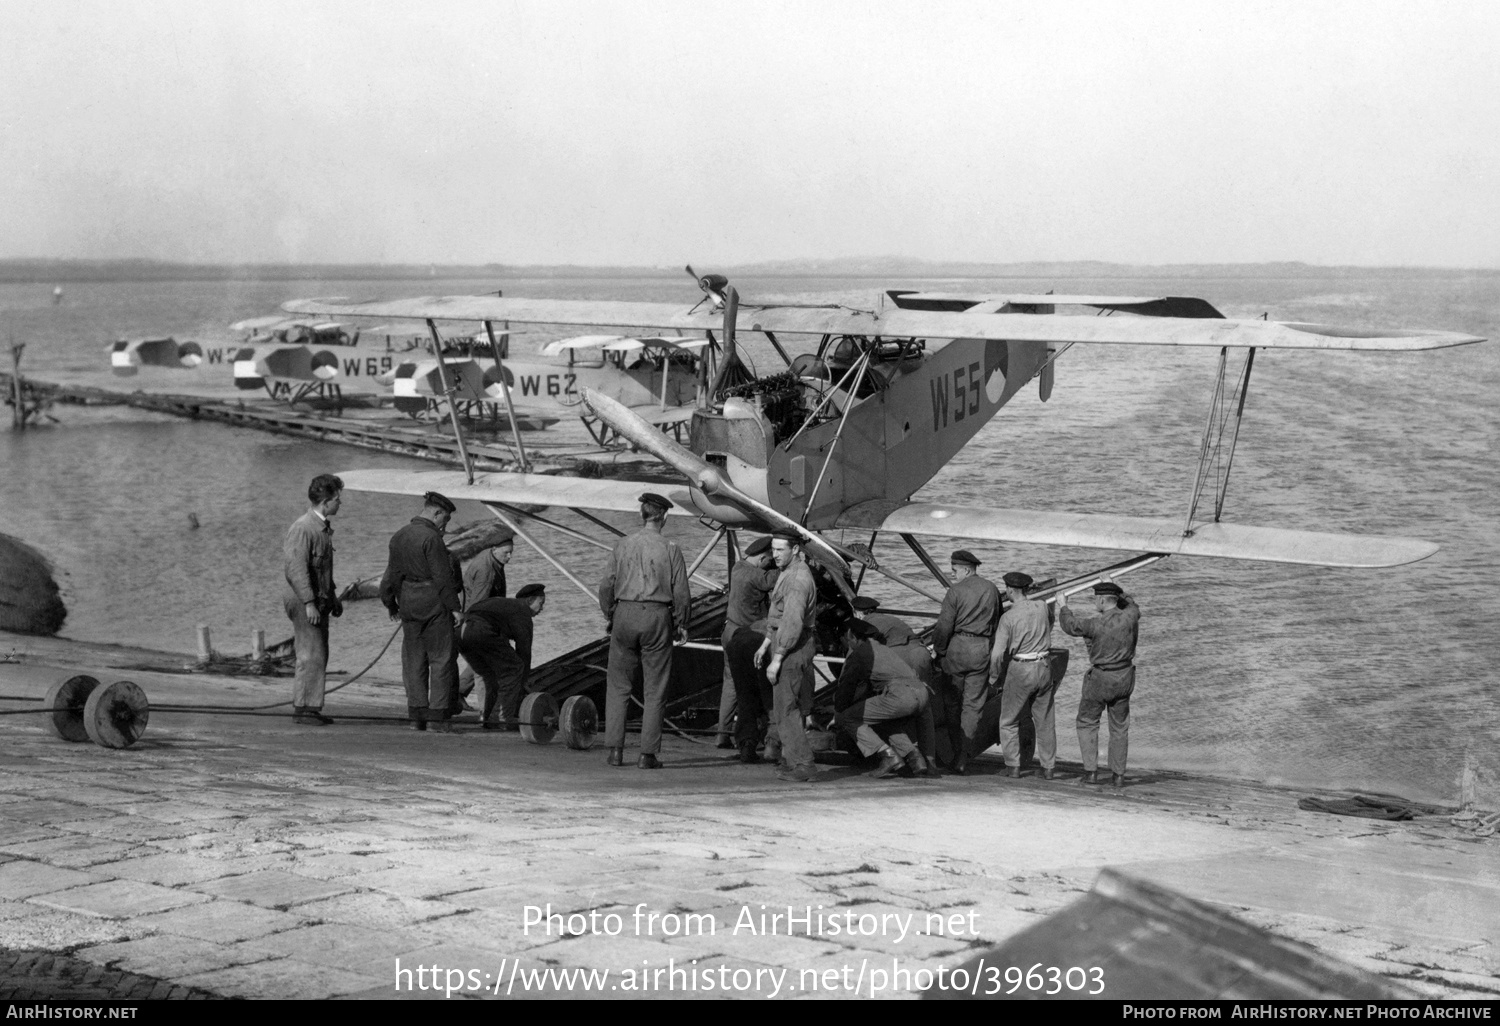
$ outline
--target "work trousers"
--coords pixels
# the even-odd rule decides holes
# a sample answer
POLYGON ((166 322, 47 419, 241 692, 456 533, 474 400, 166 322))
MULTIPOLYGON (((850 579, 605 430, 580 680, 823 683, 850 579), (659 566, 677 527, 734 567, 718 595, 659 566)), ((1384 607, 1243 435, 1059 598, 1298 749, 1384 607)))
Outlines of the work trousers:
POLYGON ((813 752, 805 729, 805 718, 812 708, 813 686, 813 660, 816 650, 816 638, 809 629, 799 645, 784 656, 777 678, 773 685, 773 721, 776 725, 782 758, 793 768, 801 767, 811 771, 814 766, 813 752))
POLYGON ((464 624, 459 641, 459 651, 484 681, 485 689, 482 718, 486 722, 495 722, 497 703, 505 722, 512 725, 519 722, 519 711, 525 692, 523 681, 525 666, 509 641, 496 635, 482 620, 472 619, 464 624))
POLYGON ((942 665, 948 676, 948 686, 944 697, 950 738, 956 753, 961 750, 972 756, 977 755, 975 741, 984 708, 989 696, 989 678, 990 638, 956 634, 950 639, 942 665))
POLYGON ((779 744, 779 730, 772 712, 774 707, 773 689, 763 670, 754 667, 754 655, 766 639, 764 635, 748 628, 737 628, 725 645, 726 665, 734 686, 737 721, 735 736, 737 745, 758 744, 760 740, 760 720, 765 717, 770 723, 766 741, 779 744))
POLYGON ((308 708, 316 711, 322 709, 324 702, 327 663, 330 613, 323 611, 320 625, 313 625, 307 618, 304 605, 293 593, 284 597, 284 608, 293 625, 296 664, 293 688, 293 709, 308 708))
POLYGON ((887 743, 897 756, 904 760, 920 746, 912 741, 914 735, 920 737, 922 715, 928 710, 929 699, 925 686, 919 684, 914 687, 891 686, 884 692, 842 710, 836 718, 840 728, 854 735, 861 753, 866 756, 874 755, 887 743))
POLYGON ((1131 666, 1121 670, 1107 671, 1090 668, 1084 678, 1076 723, 1083 768, 1086 773, 1097 770, 1099 725, 1102 713, 1107 711, 1109 723, 1108 765, 1113 774, 1125 774, 1128 749, 1129 701, 1135 684, 1135 667, 1131 666))
POLYGON ((914 739, 924 757, 931 758, 937 754, 937 717, 941 715, 942 699, 936 682, 932 660, 927 648, 916 640, 903 645, 892 647, 892 651, 913 669, 928 695, 918 718, 918 736, 914 739))
POLYGON ((457 645, 452 614, 445 610, 425 620, 403 620, 402 667, 408 707, 413 710, 430 711, 429 718, 446 720, 457 701, 457 645))
POLYGON ((729 657, 729 649, 732 638, 739 628, 727 622, 721 636, 721 646, 724 652, 724 659, 717 729, 718 735, 725 736, 731 734, 730 721, 735 714, 737 707, 737 688, 733 675, 729 657))
POLYGON ((621 601, 614 608, 608 664, 605 724, 606 747, 623 748, 631 695, 637 681, 641 681, 643 709, 640 749, 642 754, 657 754, 660 750, 665 698, 670 678, 673 652, 671 607, 665 603, 621 601))
POLYGON ((1053 769, 1056 757, 1056 735, 1054 713, 1055 687, 1050 658, 1033 661, 1011 661, 1008 667, 1001 696, 1001 706, 998 732, 1006 764, 1014 768, 1021 764, 1021 732, 1019 725, 1028 712, 1035 729, 1035 753, 1043 769, 1053 769))

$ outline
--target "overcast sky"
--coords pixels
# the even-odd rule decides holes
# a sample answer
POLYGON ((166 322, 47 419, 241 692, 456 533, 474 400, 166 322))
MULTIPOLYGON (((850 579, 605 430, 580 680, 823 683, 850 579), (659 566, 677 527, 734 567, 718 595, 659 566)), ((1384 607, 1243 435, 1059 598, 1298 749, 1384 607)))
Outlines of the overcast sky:
POLYGON ((1500 267, 1500 3, 1351 3, 765 2, 430 2, 408 8, 363 2, 132 3, 0 0, 0 257, 137 257, 196 261, 703 264, 882 255, 1002 262, 1089 259, 1143 263, 1301 261, 1320 263, 1500 267))

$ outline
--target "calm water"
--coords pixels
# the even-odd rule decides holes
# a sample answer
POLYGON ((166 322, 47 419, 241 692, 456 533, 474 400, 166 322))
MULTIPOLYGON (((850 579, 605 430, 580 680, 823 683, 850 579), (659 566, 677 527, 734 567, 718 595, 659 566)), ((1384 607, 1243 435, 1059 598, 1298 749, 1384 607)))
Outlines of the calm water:
MULTIPOLYGON (((1225 519, 1254 524, 1412 535, 1441 543, 1439 554, 1410 568, 1363 572, 1173 560, 1127 579, 1145 609, 1131 761, 1256 778, 1388 790, 1418 798, 1454 798, 1466 750, 1479 771, 1481 795, 1500 799, 1500 718, 1496 698, 1500 610, 1496 402, 1500 345, 1408 355, 1262 353, 1258 356, 1225 519)), ((58 566, 69 611, 65 636, 191 651, 195 623, 211 625, 217 649, 243 653, 256 626, 274 639, 290 635, 280 608, 280 543, 286 525, 304 510, 306 481, 319 472, 430 463, 127 411, 58 407, 60 424, 19 435, 0 428, 0 528, 44 550, 58 566)), ((1077 346, 1060 360, 1052 401, 1018 398, 923 492, 924 497, 1001 506, 1179 516, 1185 511, 1217 353, 1077 346)), ((229 321, 270 312, 280 301, 309 294, 378 297, 486 292, 571 298, 691 299, 692 284, 674 279, 488 279, 373 282, 109 283, 69 285, 63 306, 50 306, 51 283, 0 286, 0 335, 27 344, 24 368, 38 378, 121 386, 107 371, 106 342, 149 333, 227 342, 229 321)), ((1454 329, 1500 338, 1500 276, 1454 274, 1448 277, 968 280, 739 279, 741 294, 859 298, 880 287, 1203 295, 1231 316, 1454 329)), ((382 571, 388 535, 416 512, 410 500, 350 493, 335 524, 339 583, 382 571)), ((544 656, 587 639, 601 626, 595 608, 542 560, 522 548, 510 578, 546 581, 551 598, 539 640, 544 656)), ((967 544, 996 572, 1023 568, 1038 577, 1068 575, 1112 562, 1111 553, 967 544)), ((379 603, 354 604, 334 629, 332 667, 352 672, 366 664, 391 631, 379 603)), ((188 391, 199 375, 146 369, 131 385, 188 391)), ((1063 754, 1074 753, 1070 716, 1081 678, 1072 672, 1059 699, 1063 754)), ((598 568, 598 552, 566 541, 556 548, 589 579, 598 568)), ((695 553, 708 534, 692 524, 676 530, 695 553)), ((902 570, 921 577, 916 561, 882 548, 902 570)), ((478 505, 460 509, 459 523, 488 517, 478 505)), ((196 390, 233 394, 206 376, 196 390)), ((881 584, 873 593, 920 607, 881 584)), ((394 650, 381 665, 388 676, 399 672, 394 650)), ((517 336, 518 349, 553 336, 517 336)), ((756 351, 762 368, 775 367, 774 355, 756 351)))

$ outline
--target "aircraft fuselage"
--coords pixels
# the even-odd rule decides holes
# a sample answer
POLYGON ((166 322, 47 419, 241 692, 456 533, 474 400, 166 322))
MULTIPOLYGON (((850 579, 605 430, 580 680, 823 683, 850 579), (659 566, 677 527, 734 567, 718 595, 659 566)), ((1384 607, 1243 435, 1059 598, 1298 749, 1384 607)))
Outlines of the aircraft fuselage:
MULTIPOLYGON (((765 413, 765 397, 728 401, 719 409, 695 413, 691 449, 722 471, 744 493, 814 530, 832 529, 843 512, 869 503, 899 505, 927 483, 1048 361, 1047 343, 957 339, 916 354, 872 360, 869 370, 879 378, 843 415, 848 395, 839 392, 827 417, 787 438, 776 437, 778 428, 765 413)), ((695 489, 694 499, 704 513, 726 523, 750 526, 756 519, 695 489)), ((817 385, 807 385, 809 397, 817 395, 817 385)))

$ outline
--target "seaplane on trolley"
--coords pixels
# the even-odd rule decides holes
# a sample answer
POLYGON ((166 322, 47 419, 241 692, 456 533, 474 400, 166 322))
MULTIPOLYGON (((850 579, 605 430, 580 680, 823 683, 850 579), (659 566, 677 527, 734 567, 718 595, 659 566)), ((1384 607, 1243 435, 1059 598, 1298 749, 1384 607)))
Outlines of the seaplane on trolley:
MULTIPOLYGON (((869 570, 936 602, 949 581, 920 539, 938 537, 1132 552, 1128 558, 1039 590, 1048 602, 1176 556, 1354 568, 1394 567, 1429 557, 1439 546, 1418 539, 1244 525, 1221 519, 1255 354, 1262 349, 1408 352, 1477 343, 1484 339, 1452 331, 1351 329, 1317 324, 1226 319, 1207 302, 1194 298, 1039 295, 988 296, 891 290, 865 308, 846 305, 759 305, 744 303, 722 275, 698 279, 708 304, 571 301, 461 296, 373 302, 302 300, 284 305, 292 313, 336 317, 520 322, 675 333, 705 338, 704 381, 688 420, 686 445, 676 441, 617 400, 585 387, 581 399, 603 425, 680 476, 676 485, 650 485, 673 501, 675 516, 697 518, 716 532, 689 567, 701 582, 701 566, 727 534, 729 562, 737 558, 736 532, 792 531, 801 536, 828 601, 852 598, 869 570), (1167 345, 1219 349, 1217 378, 1186 517, 1159 518, 971 506, 923 501, 916 495, 995 414, 1035 379, 1042 402, 1052 393, 1055 361, 1073 345, 1167 345), (939 583, 937 590, 883 565, 874 550, 881 534, 898 536, 939 583), (774 374, 751 375, 740 358, 737 332, 760 332, 786 364, 774 374), (788 336, 817 338, 810 351, 794 357, 781 340, 788 336), (827 534, 869 530, 869 543, 845 545, 827 534), (1231 366, 1230 350, 1245 353, 1237 369, 1231 366), (1081 307, 1086 315, 1056 312, 1081 307)), ((342 471, 347 489, 413 495, 433 490, 482 503, 587 595, 594 590, 526 530, 538 524, 607 550, 610 545, 534 510, 558 506, 618 535, 599 512, 636 512, 644 482, 626 479, 594 480, 511 472, 474 473, 466 457, 462 472, 342 471)), ((689 647, 716 649, 717 628, 696 631, 689 647)))

